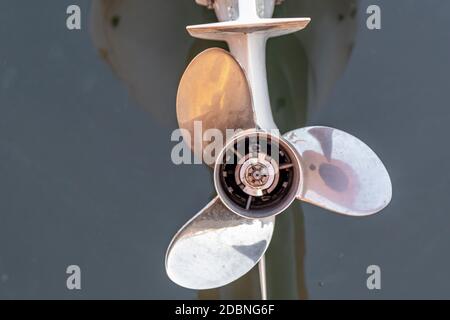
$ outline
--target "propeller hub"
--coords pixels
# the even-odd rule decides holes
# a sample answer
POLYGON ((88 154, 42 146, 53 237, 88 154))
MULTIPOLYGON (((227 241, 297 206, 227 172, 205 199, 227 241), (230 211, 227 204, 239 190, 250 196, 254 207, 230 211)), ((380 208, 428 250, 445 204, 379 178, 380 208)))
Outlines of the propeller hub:
POLYGON ((272 216, 280 213, 290 205, 296 196, 301 184, 301 167, 296 152, 280 136, 254 130, 248 130, 232 138, 217 158, 214 177, 216 189, 222 201, 231 211, 248 218, 262 218, 272 216))

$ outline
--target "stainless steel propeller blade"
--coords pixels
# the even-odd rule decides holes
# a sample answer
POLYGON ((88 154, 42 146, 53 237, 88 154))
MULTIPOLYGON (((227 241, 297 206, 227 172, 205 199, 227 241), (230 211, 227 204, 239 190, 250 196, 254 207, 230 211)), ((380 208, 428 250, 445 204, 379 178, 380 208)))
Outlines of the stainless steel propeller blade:
POLYGON ((294 145, 300 156, 304 175, 303 187, 298 195, 299 199, 341 214, 356 216, 364 216, 376 213, 388 205, 392 196, 392 187, 388 172, 379 158, 368 146, 354 136, 339 130, 327 127, 306 127, 286 133, 283 137, 294 145))
POLYGON ((220 199, 216 197, 175 235, 168 249, 166 257, 166 269, 169 276, 173 281, 184 287, 194 289, 208 289, 223 286, 241 277, 255 266, 264 254, 270 242, 274 227, 275 218, 271 217, 264 219, 246 219, 233 213, 225 207, 220 199))
POLYGON ((180 128, 185 129, 189 132, 190 137, 184 136, 184 140, 189 143, 196 156, 203 160, 203 151, 206 144, 201 133, 209 129, 219 129, 225 138, 227 129, 247 129, 255 127, 255 123, 249 86, 243 70, 239 64, 229 52, 218 48, 211 48, 199 54, 189 65, 183 75, 179 87, 177 97, 177 117, 180 128), (201 125, 202 132, 198 133, 194 130, 196 124, 201 125))

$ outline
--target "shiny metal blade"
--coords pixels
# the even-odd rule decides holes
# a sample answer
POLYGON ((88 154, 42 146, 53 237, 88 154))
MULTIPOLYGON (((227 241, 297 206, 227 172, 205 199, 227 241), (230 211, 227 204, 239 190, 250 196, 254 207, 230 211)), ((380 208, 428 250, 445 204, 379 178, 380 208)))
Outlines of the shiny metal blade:
POLYGON ((295 146, 300 155, 304 174, 303 187, 299 190, 298 199, 305 201, 341 214, 356 216, 363 216, 377 213, 388 205, 392 196, 392 186, 388 172, 379 158, 367 145, 355 137, 342 131, 327 127, 308 127, 289 132, 283 136, 295 146))
POLYGON ((189 132, 190 137, 184 136, 186 142, 190 142, 189 145, 199 159, 203 159, 203 150, 210 141, 203 141, 203 134, 209 129, 217 129, 221 131, 225 141, 226 135, 226 129, 246 129, 255 128, 255 122, 250 91, 246 77, 242 68, 229 52, 218 48, 212 48, 201 53, 190 63, 181 80, 178 91, 177 100, 177 117, 180 128, 185 129, 189 132), (201 126, 202 132, 197 129, 201 126))
POLYGON ((214 288, 223 286, 241 277, 253 268, 264 254, 270 242, 273 232, 275 219, 273 217, 262 219, 245 219, 233 213, 224 206, 217 196, 175 235, 168 249, 166 256, 166 270, 169 277, 176 283, 184 287, 197 290, 214 288))

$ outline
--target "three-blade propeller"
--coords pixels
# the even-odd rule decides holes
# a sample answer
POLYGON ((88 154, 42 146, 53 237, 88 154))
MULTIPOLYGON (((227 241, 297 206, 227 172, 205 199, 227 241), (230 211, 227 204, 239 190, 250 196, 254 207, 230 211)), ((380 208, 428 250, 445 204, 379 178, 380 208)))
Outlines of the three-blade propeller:
MULTIPOLYGON (((166 269, 170 278, 181 286, 193 289, 208 289, 223 286, 241 277, 253 268, 264 254, 271 240, 275 223, 275 216, 283 211, 295 198, 344 215, 363 216, 377 213, 389 204, 392 193, 391 180, 382 162, 370 148, 358 139, 342 131, 327 127, 310 127, 298 129, 280 136, 265 132, 263 128, 256 128, 251 93, 244 71, 232 55, 222 49, 210 49, 198 55, 188 67, 181 80, 177 100, 177 114, 180 128, 193 133, 194 121, 201 121, 203 129, 219 129, 226 138, 226 129, 246 129, 237 135, 228 139, 224 148, 215 159, 215 186, 219 195, 180 229, 169 246, 166 257, 166 269), (280 148, 276 155, 253 150, 248 141, 253 136, 279 143, 280 148), (236 163, 228 165, 222 161, 227 151, 236 149, 240 142, 244 144, 244 152, 234 152, 236 163)), ((193 139, 186 142, 202 157, 206 148, 202 137, 192 134, 193 139)))

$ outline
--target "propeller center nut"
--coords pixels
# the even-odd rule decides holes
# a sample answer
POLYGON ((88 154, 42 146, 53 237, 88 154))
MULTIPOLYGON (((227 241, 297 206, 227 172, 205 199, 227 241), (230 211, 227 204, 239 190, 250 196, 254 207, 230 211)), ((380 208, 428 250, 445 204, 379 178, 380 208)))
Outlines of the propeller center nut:
POLYGON ((249 195, 259 197, 271 192, 271 188, 278 180, 278 166, 275 160, 270 158, 269 156, 263 153, 258 153, 256 156, 248 155, 240 160, 235 172, 235 178, 238 185, 244 186, 243 191, 249 195))
POLYGON ((258 164, 252 166, 247 170, 246 181, 250 184, 256 187, 266 183, 268 180, 269 176, 267 168, 264 165, 258 164))

